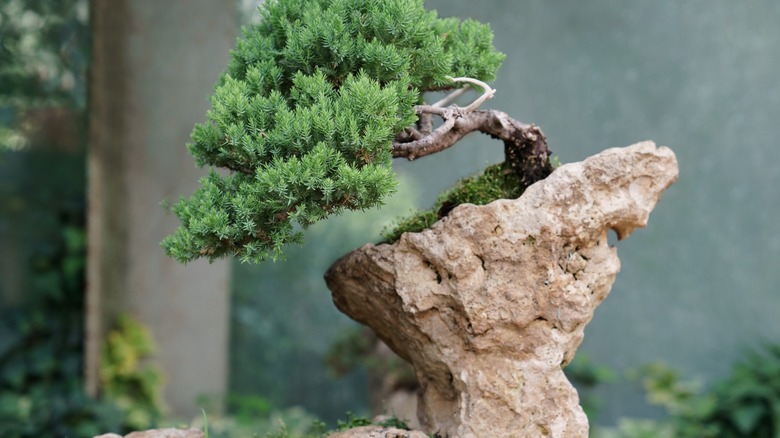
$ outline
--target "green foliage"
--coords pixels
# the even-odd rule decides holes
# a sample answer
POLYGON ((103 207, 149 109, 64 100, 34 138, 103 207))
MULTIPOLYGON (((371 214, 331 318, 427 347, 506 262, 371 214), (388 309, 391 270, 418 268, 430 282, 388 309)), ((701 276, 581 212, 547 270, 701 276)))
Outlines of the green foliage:
POLYGON ((771 438, 780 436, 780 345, 766 346, 764 354, 752 353, 742 362, 737 364, 730 375, 704 392, 698 384, 681 380, 679 372, 662 363, 651 364, 641 370, 641 380, 650 403, 663 407, 669 415, 667 419, 662 421, 623 419, 616 429, 599 429, 596 437, 603 438, 771 438))
POLYGON ((30 275, 34 279, 21 307, 7 309, 0 317, 0 436, 12 438, 51 436, 93 436, 109 431, 126 432, 151 426, 148 403, 148 393, 159 394, 159 387, 153 387, 155 380, 142 373, 133 373, 131 363, 142 352, 148 352, 148 344, 142 331, 127 321, 123 332, 112 335, 107 354, 111 360, 104 361, 102 372, 112 377, 104 380, 107 399, 97 400, 85 395, 83 378, 85 259, 86 243, 83 202, 66 203, 59 212, 60 228, 55 235, 48 235, 47 244, 39 247, 32 257, 30 275))
POLYGON ((202 409, 203 420, 203 424, 204 438, 209 438, 209 429, 208 418, 206 412, 202 409))
POLYGON ((689 416, 696 422, 700 422, 718 433, 712 436, 727 438, 736 437, 747 437, 756 438, 780 436, 780 345, 766 346, 764 353, 750 353, 744 362, 737 364, 729 377, 715 385, 706 399, 699 401, 698 409, 693 411, 689 416))
POLYGON ((125 315, 121 315, 117 322, 117 328, 109 333, 101 352, 100 377, 104 398, 119 407, 123 414, 125 423, 131 430, 141 430, 156 424, 164 411, 164 405, 162 393, 162 373, 158 367, 146 361, 155 353, 156 347, 147 328, 125 315))
POLYGON ((404 421, 398 418, 393 416, 385 420, 378 422, 378 425, 383 426, 381 427, 395 428, 403 430, 411 430, 408 424, 404 421))
POLYGON ((520 178, 506 163, 500 163, 487 168, 480 174, 465 178, 458 182, 455 186, 439 195, 432 209, 421 211, 401 220, 391 229, 385 229, 382 234, 385 243, 391 243, 397 240, 405 232, 418 232, 433 225, 436 221, 445 216, 457 205, 468 203, 478 205, 483 205, 502 198, 511 199, 519 197, 523 190, 520 178))
POLYGON ((59 213, 60 227, 54 235, 47 235, 47 244, 37 248, 30 260, 30 274, 34 279, 25 298, 24 305, 4 311, 0 318, 0 436, 7 438, 20 438, 50 436, 91 436, 110 430, 122 431, 121 412, 112 404, 91 399, 83 393, 83 363, 82 354, 83 330, 85 244, 83 204, 67 203, 59 213))
POLYGON ((350 412, 347 412, 347 420, 339 420, 337 424, 337 430, 342 431, 365 426, 375 425, 387 428, 395 428, 405 430, 411 430, 406 422, 394 416, 383 420, 373 421, 365 417, 356 415, 350 412))
POLYGON ((267 399, 255 395, 247 396, 232 394, 224 399, 218 398, 209 398, 200 401, 208 406, 203 412, 202 424, 194 426, 202 428, 210 438, 250 437, 279 438, 298 437, 317 438, 325 436, 326 426, 300 407, 293 407, 282 409, 274 408, 267 399), (205 415, 208 410, 220 411, 223 403, 230 415, 205 415))
POLYGON ((339 420, 337 423, 337 430, 341 431, 364 426, 372 425, 373 423, 371 420, 365 417, 356 415, 350 412, 347 412, 347 420, 339 420))
POLYGON ((20 149, 28 143, 27 133, 37 127, 26 126, 25 111, 34 108, 60 106, 79 108, 84 107, 86 59, 88 43, 88 25, 87 20, 88 4, 86 0, 5 0, 0 3, 0 84, 0 148, 20 149))
POLYGON ((226 176, 212 171, 190 199, 182 199, 171 208, 181 221, 181 228, 162 242, 167 253, 183 263, 202 256, 212 259, 233 254, 245 262, 279 258, 285 245, 302 239, 294 224, 304 227, 346 209, 360 210, 378 206, 397 186, 391 167, 391 146, 394 135, 417 120, 414 105, 422 100, 423 92, 455 88, 448 77, 462 75, 492 81, 504 56, 492 48, 492 34, 488 26, 469 20, 439 19, 434 12, 424 10, 422 0, 270 0, 261 7, 262 21, 246 28, 232 53, 231 61, 213 95, 207 123, 196 125, 189 148, 198 164, 227 168, 234 172, 226 176))

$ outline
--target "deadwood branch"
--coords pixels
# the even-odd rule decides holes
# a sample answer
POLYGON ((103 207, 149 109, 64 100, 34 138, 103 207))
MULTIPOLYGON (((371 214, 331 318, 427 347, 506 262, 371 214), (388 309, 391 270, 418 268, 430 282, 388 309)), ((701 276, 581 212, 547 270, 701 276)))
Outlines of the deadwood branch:
POLYGON ((536 125, 518 122, 502 111, 492 110, 478 110, 474 111, 454 105, 443 108, 433 105, 420 105, 415 108, 421 120, 428 124, 431 116, 439 116, 443 121, 441 125, 428 134, 424 133, 424 129, 408 128, 397 135, 392 150, 393 156, 411 160, 442 151, 452 146, 471 132, 481 132, 504 142, 506 160, 521 177, 523 184, 527 186, 544 178, 553 171, 549 161, 550 154, 544 134, 536 125))

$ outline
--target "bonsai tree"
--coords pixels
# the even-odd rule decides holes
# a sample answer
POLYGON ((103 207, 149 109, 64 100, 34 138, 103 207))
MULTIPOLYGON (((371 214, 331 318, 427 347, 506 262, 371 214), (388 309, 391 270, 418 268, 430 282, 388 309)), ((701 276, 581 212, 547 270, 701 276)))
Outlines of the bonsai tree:
MULTIPOLYGON (((494 79, 504 56, 493 47, 491 27, 472 20, 444 19, 423 8, 423 0, 269 0, 261 8, 261 21, 244 29, 213 95, 207 122, 196 125, 188 148, 199 165, 227 169, 227 173, 210 172, 190 199, 182 199, 171 208, 181 221, 181 227, 161 243, 169 255, 184 263, 203 256, 211 260, 232 254, 243 261, 259 262, 282 256, 285 244, 302 241, 296 224, 302 228, 341 211, 374 208, 396 190, 397 183, 391 165, 393 157, 413 160, 447 149, 476 130, 503 141, 506 161, 465 186, 440 199, 436 209, 405 221, 401 230, 418 230, 431 224, 461 202, 486 203, 500 197, 517 197, 524 188, 552 172, 545 138, 536 126, 519 123, 501 111, 477 109, 495 92, 485 83, 494 79), (452 103, 472 86, 482 93, 466 107, 452 103), (436 102, 429 102, 433 92, 440 92, 436 102)), ((387 238, 394 239, 400 232, 390 232, 387 238)))
POLYGON ((390 245, 366 245, 335 262, 324 276, 337 309, 370 327, 391 350, 413 365, 419 384, 417 415, 424 430, 442 436, 588 436, 588 424, 576 392, 561 370, 573 358, 595 309, 607 295, 621 264, 606 237, 610 228, 622 239, 645 224, 661 193, 677 179, 677 162, 672 151, 649 142, 607 151, 553 172, 546 140, 538 128, 515 121, 501 111, 478 109, 494 92, 486 82, 493 80, 504 56, 493 48, 490 27, 471 20, 441 19, 423 8, 422 0, 267 0, 260 23, 245 30, 215 91, 207 122, 195 127, 189 148, 198 163, 228 170, 209 173, 193 196, 172 206, 182 226, 162 243, 168 254, 183 262, 232 255, 253 263, 280 257, 285 244, 302 240, 299 229, 344 210, 374 208, 397 189, 391 166, 392 158, 417 159, 449 148, 471 132, 480 131, 504 142, 505 161, 441 194, 434 208, 403 221, 384 237, 390 245), (481 94, 463 107, 454 101, 472 87, 481 94))

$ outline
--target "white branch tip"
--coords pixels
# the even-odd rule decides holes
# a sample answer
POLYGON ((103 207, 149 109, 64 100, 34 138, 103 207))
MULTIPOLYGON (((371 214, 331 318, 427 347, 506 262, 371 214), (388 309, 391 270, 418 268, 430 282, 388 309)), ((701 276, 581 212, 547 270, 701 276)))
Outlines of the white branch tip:
POLYGON ((466 107, 462 109, 466 112, 471 112, 477 109, 487 100, 493 98, 496 90, 491 88, 488 84, 478 79, 466 77, 459 77, 455 78, 449 77, 447 78, 454 82, 464 82, 473 86, 475 85, 483 89, 483 94, 466 107))

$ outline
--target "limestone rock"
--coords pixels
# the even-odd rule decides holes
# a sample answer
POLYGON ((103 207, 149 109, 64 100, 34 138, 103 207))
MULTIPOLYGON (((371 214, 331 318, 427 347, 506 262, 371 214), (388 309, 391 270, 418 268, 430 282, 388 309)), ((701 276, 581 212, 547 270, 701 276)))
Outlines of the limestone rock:
MULTIPOLYGON (((156 429, 144 431, 133 432, 125 436, 125 438, 204 438, 204 433, 202 430, 194 428, 185 429, 167 428, 165 429, 156 429)), ((117 434, 109 433, 110 434, 105 434, 94 437, 95 438, 124 438, 123 437, 117 434)))
POLYGON ((366 245, 337 261, 325 276, 337 307, 352 318, 371 327, 388 346, 413 365, 421 385, 417 415, 426 431, 449 437, 588 437, 588 424, 575 391, 561 370, 572 359, 595 309, 608 294, 620 266, 615 247, 608 246, 607 233, 612 228, 622 240, 638 227, 644 227, 662 192, 678 178, 677 160, 670 149, 646 142, 623 148, 609 149, 582 162, 563 165, 545 179, 534 184, 517 200, 499 200, 485 206, 461 205, 429 229, 418 233, 406 233, 394 244, 366 245))
POLYGON ((370 425, 346 430, 334 433, 328 436, 328 438, 428 438, 425 433, 418 431, 412 431, 393 428, 388 428, 381 426, 370 425))

